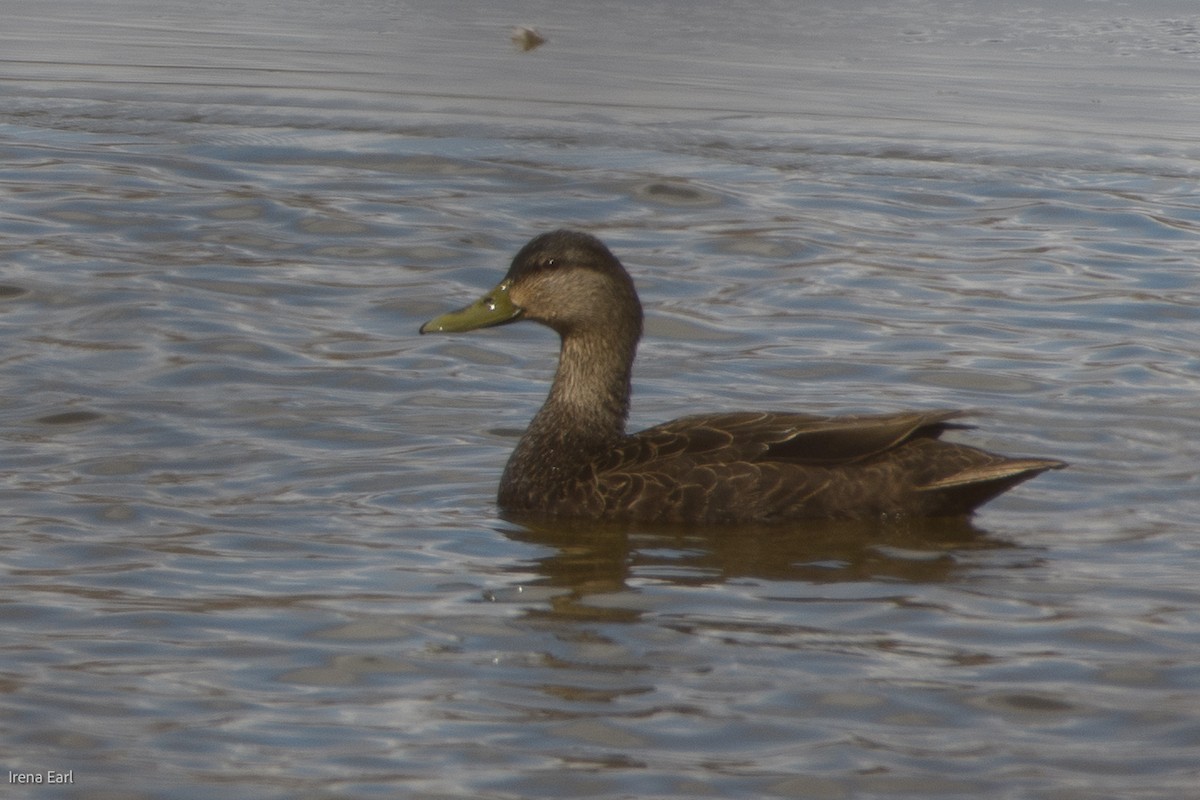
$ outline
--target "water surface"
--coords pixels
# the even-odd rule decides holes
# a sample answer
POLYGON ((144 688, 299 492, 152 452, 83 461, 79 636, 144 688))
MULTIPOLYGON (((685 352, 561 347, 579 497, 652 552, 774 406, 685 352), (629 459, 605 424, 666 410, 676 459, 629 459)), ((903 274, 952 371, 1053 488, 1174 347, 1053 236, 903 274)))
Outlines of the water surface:
POLYGON ((71 773, 72 785, 8 786, 12 797, 228 798, 443 797, 1181 798, 1195 793, 1200 736, 1198 454, 1200 155, 1200 17, 1189 2, 1065 2, 1048 7, 918 0, 875 3, 316 3, 101 2, 9 3, 0 37, 0 418, 3 422, 0 564, 0 775, 71 773), (565 224, 600 234, 633 272, 648 313, 635 379, 634 426, 704 409, 772 407, 834 412, 953 406, 987 411, 964 440, 1001 452, 1063 458, 1073 467, 1026 484, 964 524, 803 527, 712 532, 522 525, 498 516, 493 488, 516 437, 543 398, 556 347, 550 332, 523 325, 461 337, 417 337, 419 323, 490 288, 526 238, 565 224), (536 24, 548 43, 524 54, 507 39, 512 24, 536 24))

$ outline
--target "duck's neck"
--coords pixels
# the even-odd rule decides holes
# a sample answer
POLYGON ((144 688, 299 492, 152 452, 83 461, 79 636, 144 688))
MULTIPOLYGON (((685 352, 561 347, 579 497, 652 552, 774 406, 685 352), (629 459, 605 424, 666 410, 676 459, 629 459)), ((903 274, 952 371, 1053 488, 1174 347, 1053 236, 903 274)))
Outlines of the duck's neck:
POLYGON ((602 335, 564 335, 556 375, 546 403, 535 416, 511 455, 501 480, 498 498, 502 506, 510 510, 549 509, 580 486, 588 465, 623 438, 629 405, 631 370, 637 339, 636 332, 614 341, 611 332, 607 338, 602 335))
POLYGON ((537 439, 545 449, 545 444, 588 448, 609 443, 624 436, 630 401, 632 365, 637 343, 636 337, 629 337, 624 341, 613 341, 614 331, 571 333, 563 336, 556 374, 546 402, 530 423, 525 439, 537 439))

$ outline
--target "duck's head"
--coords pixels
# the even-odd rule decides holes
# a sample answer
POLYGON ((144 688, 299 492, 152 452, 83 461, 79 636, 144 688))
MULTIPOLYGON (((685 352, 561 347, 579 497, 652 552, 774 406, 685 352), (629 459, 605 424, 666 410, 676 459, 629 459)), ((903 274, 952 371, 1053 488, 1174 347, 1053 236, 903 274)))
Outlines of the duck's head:
POLYGON ((536 236, 518 252, 503 280, 493 289, 476 302, 462 309, 442 315, 422 325, 419 332, 461 332, 511 323, 525 319, 545 324, 564 336, 584 332, 631 328, 635 338, 640 334, 642 311, 631 278, 611 251, 596 237, 578 231, 560 230, 536 236))

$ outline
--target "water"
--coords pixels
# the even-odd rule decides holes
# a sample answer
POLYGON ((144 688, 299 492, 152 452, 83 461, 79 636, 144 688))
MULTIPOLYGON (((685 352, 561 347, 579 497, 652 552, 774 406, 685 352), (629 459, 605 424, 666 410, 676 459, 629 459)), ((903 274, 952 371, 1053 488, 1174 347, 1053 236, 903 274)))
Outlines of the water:
POLYGON ((688 797, 1182 798, 1200 796, 1200 592, 1196 589, 1200 206, 1200 20, 1191 3, 1062 3, 1046 8, 938 0, 866 4, 718 3, 209 3, 113 1, 6 4, 0 77, 0 413, 3 423, 0 714, 6 798, 688 797), (965 406, 988 412, 964 439, 1000 452, 1064 458, 1073 468, 1041 477, 986 507, 971 525, 720 532, 530 528, 500 519, 491 499, 508 450, 543 397, 555 353, 551 334, 527 325, 461 337, 417 337, 419 323, 489 288, 527 237, 566 223, 599 233, 631 267, 647 308, 647 333, 635 375, 635 426, 698 410, 767 407, 833 411, 965 406), (549 42, 522 54, 507 39, 512 24, 536 24, 549 42))

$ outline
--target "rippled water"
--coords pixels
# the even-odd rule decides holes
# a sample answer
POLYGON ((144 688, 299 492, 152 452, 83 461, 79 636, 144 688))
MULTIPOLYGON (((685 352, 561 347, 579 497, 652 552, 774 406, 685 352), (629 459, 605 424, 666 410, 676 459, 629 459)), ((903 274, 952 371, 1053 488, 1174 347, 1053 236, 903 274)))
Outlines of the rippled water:
POLYGON ((849 797, 1182 798, 1200 781, 1200 498, 1198 479, 1200 337, 1200 18, 1191 2, 1000 4, 891 0, 875 4, 729 3, 186 3, 128 0, 49 3, 9 2, 0 36, 0 302, 3 538, 0 542, 0 779, 7 797, 228 798, 849 797), (964 439, 1001 452, 1065 458, 1073 467, 1026 484, 963 525, 706 532, 520 526, 497 517, 493 487, 516 436, 543 398, 556 348, 549 332, 524 325, 462 337, 417 337, 420 322, 489 288, 528 236, 566 223, 599 233, 630 266, 648 310, 635 381, 634 424, 645 425, 695 410, 762 407, 839 411, 951 406, 988 412, 964 439), (507 41, 512 24, 537 24, 548 43, 524 54, 507 41), (73 784, 17 785, 52 771, 73 784))

